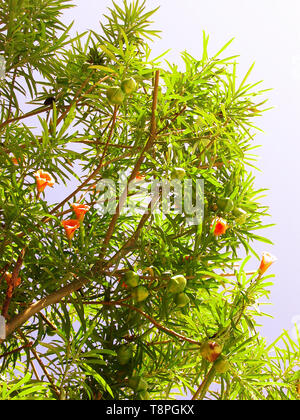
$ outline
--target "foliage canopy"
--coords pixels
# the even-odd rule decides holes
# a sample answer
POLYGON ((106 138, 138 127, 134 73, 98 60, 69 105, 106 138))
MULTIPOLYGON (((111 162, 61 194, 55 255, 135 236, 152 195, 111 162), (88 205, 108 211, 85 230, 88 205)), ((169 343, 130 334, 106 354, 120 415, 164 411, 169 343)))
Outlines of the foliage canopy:
POLYGON ((267 399, 293 400, 299 398, 299 346, 285 333, 271 346, 257 331, 257 318, 263 315, 259 303, 268 296, 271 276, 258 269, 260 258, 254 248, 255 241, 272 242, 257 234, 268 211, 259 201, 265 190, 255 188, 251 168, 255 162, 253 139, 256 129, 252 119, 263 113, 265 91, 248 82, 249 71, 241 82, 237 84, 235 57, 222 57, 231 40, 211 58, 207 53, 208 37, 204 32, 202 57, 194 58, 187 52, 181 53, 185 69, 151 56, 150 41, 159 35, 150 24, 154 11, 146 11, 146 1, 112 3, 98 33, 91 31, 71 38, 69 28, 61 20, 62 10, 73 6, 69 0, 1 0, 0 52, 6 63, 5 75, 0 85, 1 112, 0 121, 0 255, 1 261, 0 306, 6 322, 6 336, 0 347, 0 399, 175 399, 177 390, 196 399, 246 400, 267 399), (143 212, 125 211, 124 194, 120 189, 115 214, 100 214, 100 202, 105 200, 104 192, 97 188, 99 181, 110 179, 118 185, 120 173, 127 175, 131 203, 140 204, 138 180, 148 185, 158 179, 171 180, 175 174, 194 183, 199 179, 204 179, 204 216, 201 224, 189 224, 187 211, 143 212), (50 184, 65 184, 66 198, 49 203, 50 184), (227 223, 224 233, 216 234, 216 218, 227 223), (77 224, 74 203, 86 205, 77 224), (250 258, 257 259, 255 272, 245 270, 250 258), (248 253, 246 260, 239 257, 241 247, 248 253))

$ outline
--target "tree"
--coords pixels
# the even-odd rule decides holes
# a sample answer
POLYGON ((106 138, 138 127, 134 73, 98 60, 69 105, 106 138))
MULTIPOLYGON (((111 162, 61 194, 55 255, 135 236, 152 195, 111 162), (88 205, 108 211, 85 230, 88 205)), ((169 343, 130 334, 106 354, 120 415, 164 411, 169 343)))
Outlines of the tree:
POLYGON ((5 74, 1 82, 0 163, 1 280, 0 299, 2 329, 0 394, 2 399, 172 399, 179 390, 195 399, 297 399, 299 395, 299 346, 285 333, 271 345, 256 331, 261 299, 268 296, 271 276, 264 273, 274 260, 270 253, 258 256, 253 245, 254 241, 272 242, 254 232, 264 227, 263 220, 269 210, 258 202, 262 191, 254 188, 253 163, 253 118, 262 114, 265 101, 256 99, 266 92, 247 82, 249 72, 237 86, 235 57, 222 58, 226 45, 210 59, 207 52, 208 36, 203 33, 203 57, 195 58, 185 51, 182 56, 186 71, 180 71, 176 65, 150 58, 150 41, 159 35, 149 24, 154 11, 146 11, 145 1, 113 3, 98 34, 92 31, 70 38, 69 28, 61 20, 61 10, 72 6, 69 0, 11 0, 1 3, 1 52, 5 65, 5 74), (49 194, 60 184, 65 185, 65 198, 50 205, 49 194), (253 258, 257 260, 254 271, 245 268, 253 258), (248 253, 245 260, 238 256, 241 247, 248 253))

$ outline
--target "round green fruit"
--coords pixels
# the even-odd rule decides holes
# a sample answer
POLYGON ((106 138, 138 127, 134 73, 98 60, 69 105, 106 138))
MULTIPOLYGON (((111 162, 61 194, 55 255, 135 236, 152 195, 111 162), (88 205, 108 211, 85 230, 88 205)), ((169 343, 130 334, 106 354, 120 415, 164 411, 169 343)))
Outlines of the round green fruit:
POLYGON ((225 356, 220 356, 216 361, 214 365, 215 371, 220 374, 225 373, 229 370, 230 366, 230 364, 228 360, 225 356))
POLYGON ((235 221, 239 224, 243 224, 247 220, 248 214, 243 209, 239 208, 234 208, 233 211, 234 216, 236 216, 236 217, 235 221))
POLYGON ((123 103, 125 96, 121 88, 117 87, 112 87, 107 90, 107 97, 110 104, 115 105, 120 105, 123 103))
POLYGON ((121 345, 117 351, 117 359, 120 365, 125 365, 129 362, 133 355, 133 350, 131 346, 129 345, 121 345))
POLYGON ((134 288, 133 288, 132 292, 132 296, 136 302, 141 302, 145 300, 149 296, 149 292, 145 286, 138 286, 134 288))
POLYGON ((178 168, 174 168, 173 172, 172 170, 172 174, 171 178, 173 179, 177 179, 181 180, 185 177, 186 173, 185 169, 184 168, 176 167, 178 168))
POLYGON ((187 305, 190 301, 189 297, 184 293, 182 292, 176 295, 174 300, 177 307, 183 307, 187 305))
POLYGON ((138 376, 132 376, 128 381, 128 385, 137 392, 139 391, 143 391, 148 389, 148 385, 147 383, 142 377, 138 376))
POLYGON ((186 278, 182 275, 175 275, 177 276, 173 276, 170 280, 167 287, 168 292, 173 293, 181 293, 185 289, 187 282, 186 278))
POLYGON ((222 351, 223 347, 221 344, 216 341, 210 340, 203 342, 200 348, 200 353, 202 357, 206 360, 210 362, 215 362, 220 355, 222 351))
POLYGON ((217 206, 219 210, 226 212, 226 213, 231 211, 234 207, 234 202, 229 198, 219 198, 217 201, 217 206))
POLYGON ((138 286, 140 277, 139 276, 138 274, 133 271, 127 271, 124 276, 124 280, 125 282, 128 286, 133 288, 138 286))
POLYGON ((121 89, 122 89, 124 93, 128 95, 132 93, 136 90, 136 83, 134 79, 132 78, 128 78, 124 80, 121 85, 121 89))

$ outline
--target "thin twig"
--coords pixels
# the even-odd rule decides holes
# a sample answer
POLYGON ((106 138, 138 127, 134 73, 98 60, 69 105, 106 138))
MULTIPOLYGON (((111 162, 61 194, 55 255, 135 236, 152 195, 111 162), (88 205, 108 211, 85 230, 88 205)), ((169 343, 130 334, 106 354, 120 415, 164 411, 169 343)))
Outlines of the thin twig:
POLYGON ((10 355, 21 351, 26 348, 30 348, 32 346, 33 342, 28 342, 28 343, 18 348, 8 352, 4 353, 0 355, 0 358, 4 358, 10 355))
MULTIPOLYGON (((155 79, 154 84, 152 106, 152 110, 150 126, 150 134, 148 140, 141 153, 138 159, 128 180, 128 184, 134 179, 139 171, 144 159, 146 153, 152 146, 155 140, 156 134, 156 119, 157 99, 159 83, 159 70, 157 70, 155 74, 155 79)), ((99 257, 100 264, 107 247, 110 240, 113 234, 115 226, 126 199, 127 195, 127 185, 119 198, 119 201, 117 207, 109 225, 106 235, 105 235, 102 248, 100 252, 100 259, 99 257)))
POLYGON ((87 302, 83 302, 83 304, 88 304, 90 305, 97 304, 109 306, 118 306, 125 307, 133 311, 137 312, 141 315, 147 319, 156 327, 160 330, 175 337, 179 339, 199 346, 201 343, 197 341, 176 332, 164 326, 157 322, 157 321, 147 314, 140 309, 136 307, 120 301, 91 301, 87 302))

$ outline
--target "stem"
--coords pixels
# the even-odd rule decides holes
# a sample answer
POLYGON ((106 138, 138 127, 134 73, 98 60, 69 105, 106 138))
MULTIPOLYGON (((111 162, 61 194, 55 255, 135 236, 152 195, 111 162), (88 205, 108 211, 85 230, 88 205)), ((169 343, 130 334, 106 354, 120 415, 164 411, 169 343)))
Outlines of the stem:
POLYGON ((175 337, 179 339, 193 344, 200 345, 200 342, 196 341, 178 333, 166 327, 165 327, 159 323, 154 319, 144 312, 138 308, 128 304, 118 301, 113 302, 113 301, 106 302, 104 301, 92 301, 90 302, 82 302, 85 304, 97 304, 111 306, 118 306, 125 307, 133 311, 137 312, 147 319, 155 326, 160 330, 175 337))
POLYGON ((14 270, 13 270, 11 278, 10 277, 9 282, 6 294, 6 298, 3 304, 2 311, 2 316, 7 319, 10 304, 15 286, 23 261, 25 254, 26 248, 24 248, 21 252, 16 263, 14 270))
POLYGON ((0 357, 1 358, 3 358, 15 353, 19 352, 26 348, 31 347, 33 343, 32 342, 28 342, 28 343, 18 348, 13 350, 6 353, 1 354, 0 357))
MULTIPOLYGON (((78 187, 68 196, 53 209, 51 210, 50 214, 54 213, 68 201, 75 195, 93 179, 100 171, 102 169, 104 157, 106 152, 108 143, 111 139, 114 130, 116 119, 117 109, 115 106, 113 118, 110 131, 108 137, 107 143, 102 155, 101 159, 99 164, 89 177, 78 187)), ((43 218, 42 223, 50 219, 47 218, 43 218)))
MULTIPOLYGON (((148 140, 141 153, 128 180, 128 184, 135 178, 143 162, 145 153, 151 148, 155 140, 156 134, 156 118, 157 100, 159 80, 159 70, 157 70, 155 74, 154 87, 153 93, 152 108, 151 120, 150 125, 150 134, 148 140)), ((115 226, 127 196, 127 188, 126 186, 119 199, 118 205, 114 214, 111 221, 104 239, 102 248, 100 252, 100 256, 99 261, 102 259, 107 247, 110 240, 113 234, 115 226)))
POLYGON ((196 392, 193 396, 191 400, 203 400, 214 378, 215 374, 214 364, 210 369, 199 387, 196 392))
MULTIPOLYGON (((84 278, 86 279, 77 279, 71 283, 65 286, 51 294, 30 305, 25 311, 17 315, 8 322, 6 326, 6 337, 19 327, 24 324, 27 320, 37 313, 38 313, 43 309, 48 306, 59 302, 63 298, 69 295, 82 287, 91 280, 84 278)), ((0 339, 0 344, 2 341, 0 339)))

